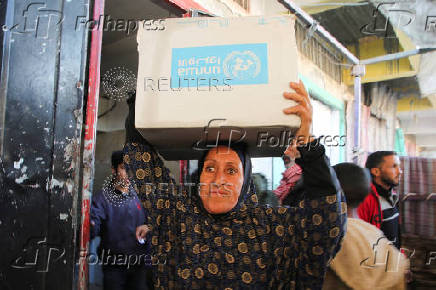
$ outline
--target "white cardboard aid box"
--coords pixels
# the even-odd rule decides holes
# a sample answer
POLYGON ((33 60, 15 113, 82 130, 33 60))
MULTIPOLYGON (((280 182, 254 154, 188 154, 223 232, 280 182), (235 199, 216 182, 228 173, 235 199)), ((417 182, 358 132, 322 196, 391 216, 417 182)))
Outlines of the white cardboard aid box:
POLYGON ((283 109, 296 104, 283 97, 283 92, 290 91, 289 81, 298 81, 297 72, 297 50, 295 36, 294 18, 290 16, 274 16, 270 17, 199 18, 176 18, 166 19, 161 30, 151 30, 141 25, 137 36, 139 56, 138 82, 135 109, 135 126, 144 137, 157 148, 166 160, 197 159, 205 149, 210 149, 219 141, 246 142, 252 157, 281 156, 290 137, 299 126, 301 120, 296 116, 284 115, 283 109))

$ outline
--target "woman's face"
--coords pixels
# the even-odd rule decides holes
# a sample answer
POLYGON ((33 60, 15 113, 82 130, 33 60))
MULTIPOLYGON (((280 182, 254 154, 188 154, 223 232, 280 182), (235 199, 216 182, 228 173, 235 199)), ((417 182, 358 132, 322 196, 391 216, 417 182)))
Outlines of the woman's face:
POLYGON ((218 146, 215 150, 215 148, 209 151, 204 161, 204 165, 200 177, 200 196, 202 200, 204 208, 211 214, 220 214, 228 212, 236 206, 242 188, 244 175, 242 163, 235 151, 224 146, 218 146))

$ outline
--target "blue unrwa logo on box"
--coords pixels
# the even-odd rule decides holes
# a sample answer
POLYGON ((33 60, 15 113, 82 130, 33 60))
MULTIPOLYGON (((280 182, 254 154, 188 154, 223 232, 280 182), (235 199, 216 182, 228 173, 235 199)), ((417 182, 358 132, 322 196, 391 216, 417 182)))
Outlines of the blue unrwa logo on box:
POLYGON ((180 48, 172 48, 171 88, 179 88, 196 86, 201 87, 219 85, 217 86, 228 85, 243 85, 268 84, 268 56, 266 43, 257 43, 253 44, 248 44, 226 45, 180 48))

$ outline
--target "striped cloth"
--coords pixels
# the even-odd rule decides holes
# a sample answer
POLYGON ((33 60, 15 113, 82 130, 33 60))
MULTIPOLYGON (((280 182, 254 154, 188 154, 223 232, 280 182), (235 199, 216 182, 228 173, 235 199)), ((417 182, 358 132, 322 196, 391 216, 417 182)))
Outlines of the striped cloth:
POLYGON ((280 185, 273 191, 278 198, 280 199, 280 203, 284 202, 283 201, 289 193, 291 189, 295 186, 296 182, 301 178, 302 174, 302 170, 300 166, 296 164, 286 169, 282 174, 283 176, 280 182, 280 185))
POLYGON ((411 258, 411 268, 414 280, 413 285, 414 289, 436 289, 436 261, 432 260, 428 265, 430 253, 435 251, 436 239, 436 159, 423 158, 417 157, 400 157, 403 173, 398 190, 400 197, 400 218, 402 222, 402 245, 407 255, 413 255, 411 258))
POLYGON ((403 172, 398 189, 400 196, 400 205, 402 229, 403 235, 406 234, 436 239, 436 159, 413 157, 400 157, 403 172))

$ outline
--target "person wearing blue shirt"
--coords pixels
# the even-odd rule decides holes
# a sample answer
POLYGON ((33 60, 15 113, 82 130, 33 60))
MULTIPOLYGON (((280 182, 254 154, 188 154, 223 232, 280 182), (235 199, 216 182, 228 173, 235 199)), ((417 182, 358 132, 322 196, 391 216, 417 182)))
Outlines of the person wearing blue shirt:
POLYGON ((123 162, 123 155, 122 151, 116 151, 112 153, 112 179, 104 185, 102 190, 92 196, 91 215, 91 238, 98 236, 102 237, 98 253, 103 270, 103 282, 105 290, 137 290, 152 289, 150 245, 148 241, 141 239, 137 240, 135 234, 136 228, 144 223, 147 217, 147 214, 140 201, 134 189, 130 183, 123 162))

